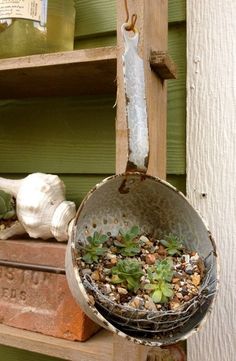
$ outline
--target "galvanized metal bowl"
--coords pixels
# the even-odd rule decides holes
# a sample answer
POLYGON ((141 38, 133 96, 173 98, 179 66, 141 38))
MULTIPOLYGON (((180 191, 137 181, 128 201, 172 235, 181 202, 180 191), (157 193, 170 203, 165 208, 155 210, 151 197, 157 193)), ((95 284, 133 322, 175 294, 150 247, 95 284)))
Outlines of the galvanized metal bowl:
POLYGON ((196 331, 211 308, 217 288, 218 280, 216 247, 210 233, 199 214, 190 204, 183 194, 166 182, 154 177, 140 173, 132 172, 107 178, 90 191, 79 208, 71 237, 67 249, 66 264, 67 278, 72 293, 80 305, 90 318, 104 327, 137 343, 152 346, 167 345, 187 338, 192 332, 196 331), (76 258, 78 242, 86 242, 87 236, 95 231, 111 234, 113 236, 117 235, 120 229, 128 229, 137 224, 141 231, 152 235, 158 239, 162 234, 175 233, 185 240, 186 249, 195 250, 205 262, 206 274, 200 294, 195 303, 186 317, 181 313, 173 313, 172 317, 162 314, 156 315, 155 322, 149 325, 147 329, 142 329, 142 322, 137 321, 137 317, 119 317, 109 309, 103 306, 102 302, 92 303, 89 295, 90 289, 86 286, 86 281, 81 279, 76 258), (160 331, 163 321, 168 326, 165 331, 160 331))

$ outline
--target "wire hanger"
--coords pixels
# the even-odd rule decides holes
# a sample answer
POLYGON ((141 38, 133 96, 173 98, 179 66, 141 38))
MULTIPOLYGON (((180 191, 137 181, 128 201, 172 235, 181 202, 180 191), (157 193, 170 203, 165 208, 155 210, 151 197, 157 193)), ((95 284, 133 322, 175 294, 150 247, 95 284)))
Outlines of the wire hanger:
POLYGON ((126 13, 126 18, 125 23, 127 24, 125 28, 128 31, 133 31, 135 33, 136 31, 135 26, 137 19, 137 14, 132 14, 131 18, 131 22, 130 20, 129 11, 128 7, 127 0, 124 0, 125 7, 126 13))

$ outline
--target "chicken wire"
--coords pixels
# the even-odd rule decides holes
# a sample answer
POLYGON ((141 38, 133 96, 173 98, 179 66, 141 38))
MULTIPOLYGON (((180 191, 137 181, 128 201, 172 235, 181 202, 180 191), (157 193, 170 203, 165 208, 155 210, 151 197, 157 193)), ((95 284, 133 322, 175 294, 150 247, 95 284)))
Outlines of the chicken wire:
POLYGON ((122 305, 112 300, 101 292, 90 276, 87 274, 83 276, 83 283, 86 291, 94 297, 96 307, 105 318, 120 329, 128 334, 136 334, 142 337, 156 338, 155 337, 161 338, 162 335, 172 337, 175 332, 180 332, 181 328, 198 312, 201 312, 201 307, 207 304, 209 306, 216 292, 216 284, 217 280, 214 276, 213 268, 213 264, 210 259, 213 254, 213 251, 205 258, 204 263, 208 264, 208 268, 198 293, 191 299, 175 310, 162 310, 152 311, 144 309, 137 309, 128 305, 122 305))

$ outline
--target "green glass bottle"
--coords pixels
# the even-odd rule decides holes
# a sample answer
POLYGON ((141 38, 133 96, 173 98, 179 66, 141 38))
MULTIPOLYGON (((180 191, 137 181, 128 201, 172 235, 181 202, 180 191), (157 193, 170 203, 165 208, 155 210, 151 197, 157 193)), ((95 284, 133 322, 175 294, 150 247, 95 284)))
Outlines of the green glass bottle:
POLYGON ((73 50, 74 40, 75 11, 74 0, 0 0, 0 58, 15 57, 35 54, 73 50))

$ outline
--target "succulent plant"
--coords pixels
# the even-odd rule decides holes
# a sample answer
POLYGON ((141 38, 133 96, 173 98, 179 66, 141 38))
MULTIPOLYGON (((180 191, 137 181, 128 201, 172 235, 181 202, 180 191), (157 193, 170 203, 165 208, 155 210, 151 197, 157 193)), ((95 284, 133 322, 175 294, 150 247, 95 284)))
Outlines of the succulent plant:
POLYGON ((168 302, 169 298, 171 298, 173 295, 172 285, 169 283, 163 280, 161 280, 156 283, 154 283, 146 284, 144 288, 151 291, 151 297, 154 303, 164 303, 168 302))
POLYGON ((171 259, 170 258, 166 258, 162 260, 157 260, 154 266, 149 267, 147 271, 149 280, 152 281, 160 281, 158 280, 164 281, 171 282, 173 275, 173 263, 171 259))
POLYGON ((112 268, 112 280, 111 280, 113 284, 117 284, 122 283, 127 289, 128 290, 136 292, 140 287, 140 279, 143 275, 143 271, 142 271, 140 263, 135 259, 126 259, 122 260, 119 260, 117 264, 117 265, 112 268))
POLYGON ((125 232, 121 228, 120 232, 121 240, 115 240, 114 243, 117 248, 118 246, 119 251, 123 256, 130 257, 137 255, 140 251, 140 242, 136 239, 140 232, 139 228, 138 226, 134 226, 129 230, 125 232))
POLYGON ((148 278, 150 283, 145 285, 144 288, 151 291, 151 297, 154 303, 163 303, 167 302, 169 298, 173 296, 173 292, 171 282, 173 275, 173 269, 172 271, 173 264, 171 259, 167 258, 160 261, 157 261, 155 265, 147 269, 148 278))
POLYGON ((160 240, 160 243, 167 248, 168 255, 173 256, 177 254, 178 255, 182 254, 181 253, 180 251, 182 250, 183 246, 183 240, 181 240, 178 236, 173 234, 170 234, 166 236, 165 235, 165 239, 160 240))
POLYGON ((16 216, 13 197, 9 194, 5 192, 2 190, 0 190, 0 219, 1 219, 5 220, 10 219, 16 216))
POLYGON ((103 247, 104 242, 106 242, 109 236, 101 234, 96 231, 95 231, 92 237, 91 236, 87 237, 87 241, 88 243, 86 245, 81 247, 83 255, 82 258, 86 263, 90 264, 94 262, 97 263, 99 259, 99 256, 103 256, 107 249, 106 247, 103 247))

